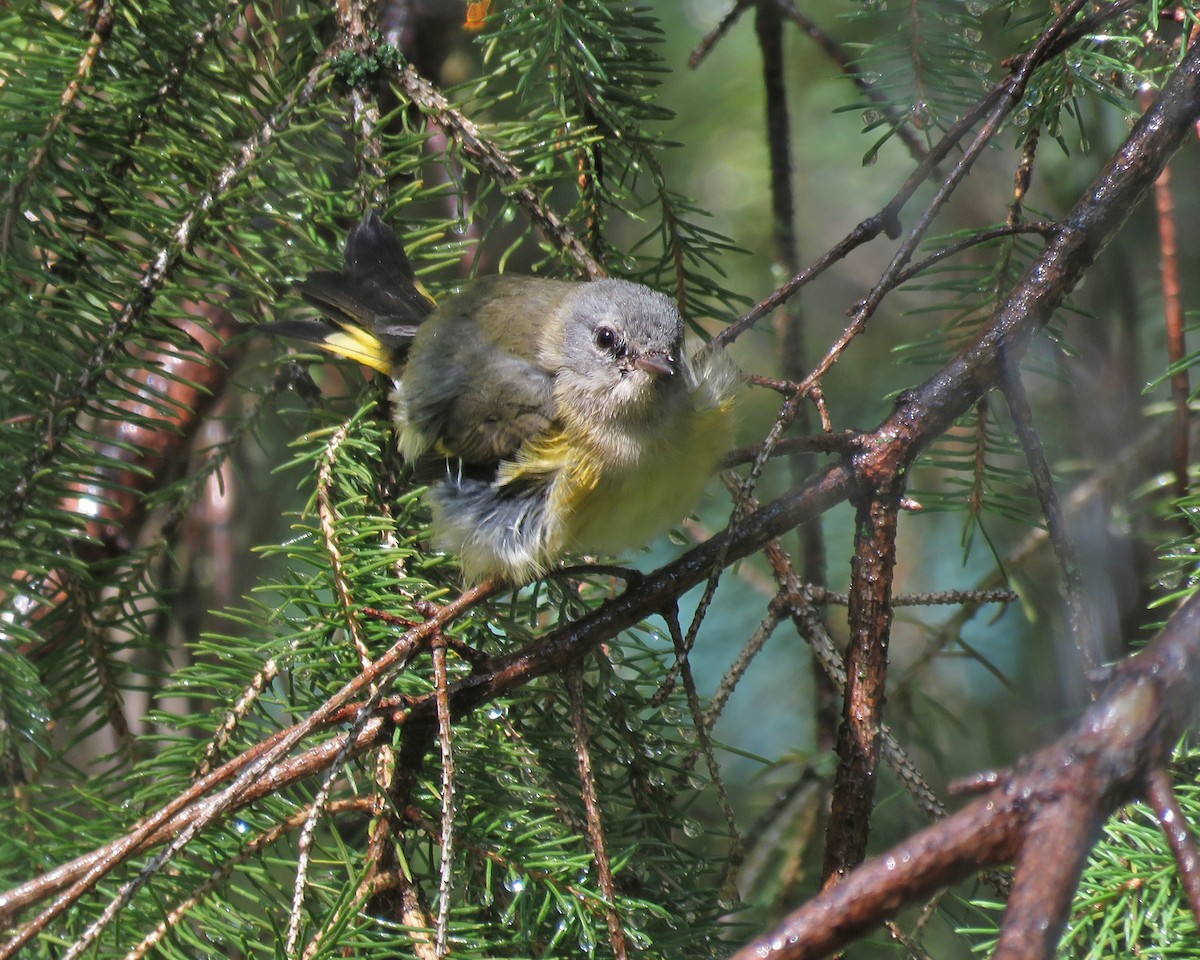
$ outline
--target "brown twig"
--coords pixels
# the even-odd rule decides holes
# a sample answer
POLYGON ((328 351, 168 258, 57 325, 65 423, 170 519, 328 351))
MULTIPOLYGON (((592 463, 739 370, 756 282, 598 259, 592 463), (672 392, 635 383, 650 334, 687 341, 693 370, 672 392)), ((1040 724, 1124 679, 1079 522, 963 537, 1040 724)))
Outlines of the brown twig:
POLYGON ((677 607, 663 613, 675 648, 676 656, 693 727, 697 735, 700 754, 704 757, 710 778, 715 788, 719 808, 725 820, 729 847, 725 856, 726 867, 721 886, 721 898, 733 902, 737 900, 737 878, 744 856, 744 846, 733 807, 717 761, 711 731, 707 724, 691 667, 684 648, 684 638, 679 625, 677 607))
POLYGON ((1175 858, 1178 875, 1188 900, 1194 920, 1200 925, 1200 851, 1176 796, 1168 769, 1164 766, 1151 769, 1146 775, 1145 796, 1157 819, 1175 858))
POLYGON ((732 8, 726 13, 710 33, 705 36, 693 50, 688 61, 689 68, 695 69, 712 50, 720 40, 732 27, 744 12, 754 4, 755 0, 736 0, 732 8))
POLYGON ((1110 685, 1067 734, 1023 762, 968 806, 868 862, 800 908, 768 934, 757 938, 735 954, 733 960, 808 960, 835 951, 894 912, 896 908, 973 874, 982 866, 1016 860, 1017 870, 994 959, 1048 960, 1053 954, 1082 860, 1102 818, 1142 791, 1147 773, 1166 761, 1180 733, 1194 720, 1200 701, 1195 692, 1200 670, 1200 596, 1194 596, 1177 612, 1157 639, 1142 652, 1126 660, 1110 685))
POLYGON ((938 263, 974 246, 1011 236, 1034 234, 1049 238, 1060 228, 1058 223, 1040 221, 1028 223, 1011 224, 978 232, 952 243, 904 269, 894 278, 893 287, 898 287, 938 263))
POLYGON ((581 668, 573 666, 564 673, 569 699, 573 741, 587 826, 586 832, 596 868, 599 889, 608 906, 605 912, 610 944, 615 960, 628 960, 628 942, 620 916, 616 910, 616 887, 604 832, 602 815, 592 765, 586 700, 581 668))
POLYGON ((441 785, 441 816, 439 842, 440 847, 438 905, 436 922, 435 953, 438 958, 447 957, 449 950, 449 925, 453 891, 454 826, 455 814, 456 780, 453 747, 453 728, 449 697, 449 680, 447 668, 446 647, 442 640, 443 633, 440 631, 431 638, 431 648, 437 721, 437 735, 440 753, 441 785))
MULTIPOLYGON (((772 0, 760 0, 756 8, 755 29, 761 55, 765 100, 767 143, 771 174, 772 230, 776 264, 789 275, 796 275, 801 265, 796 233, 795 199, 792 178, 791 143, 792 137, 785 78, 781 13, 794 13, 804 19, 792 6, 772 0)), ((780 351, 782 376, 793 382, 802 378, 808 367, 804 317, 797 297, 788 301, 776 322, 776 335, 780 351)), ((799 528, 801 571, 805 581, 822 587, 827 580, 825 540, 822 522, 819 518, 799 528)), ((827 746, 833 743, 840 709, 825 672, 814 664, 814 713, 818 746, 827 746)), ((789 471, 794 483, 799 483, 816 468, 816 457, 800 450, 789 458, 789 471)), ((806 405, 798 406, 796 416, 800 431, 808 433, 812 419, 806 405)), ((823 431, 830 434, 831 426, 821 397, 817 396, 823 431)), ((847 65, 840 56, 834 56, 845 71, 847 65)), ((809 36, 820 35, 814 24, 809 36)))
POLYGON ((752 662, 757 657, 779 624, 787 614, 786 606, 778 594, 768 605, 767 614, 745 642, 734 661, 726 671, 704 711, 704 724, 709 730, 714 727, 728 701, 752 662))
MULTIPOLYGON (((771 604, 791 617, 798 633, 809 645, 814 663, 826 676, 835 700, 844 700, 847 683, 846 665, 811 597, 825 593, 822 588, 812 588, 802 584, 776 538, 763 545, 763 552, 772 570, 778 592, 771 604)), ((936 820, 945 815, 945 808, 885 723, 879 723, 879 753, 929 819, 936 820)), ((753 507, 758 510, 758 504, 752 500, 753 507)))
MULTIPOLYGON (((1184 498, 1189 491, 1190 439, 1191 416, 1189 409, 1190 388, 1189 375, 1186 365, 1185 313, 1183 307, 1179 262, 1175 207, 1170 168, 1165 167, 1156 182, 1154 191, 1156 216, 1159 238, 1160 268, 1164 315, 1166 327, 1168 362, 1174 369, 1170 377, 1170 387, 1173 406, 1173 476, 1175 497, 1184 498)), ((1180 522, 1184 536, 1191 536, 1196 531, 1186 515, 1181 515, 1180 522)), ((1144 106, 1148 98, 1143 97, 1144 106)))
POLYGON ((836 748, 839 761, 835 776, 822 875, 824 884, 836 883, 865 856, 873 803, 887 671, 887 655, 893 611, 890 600, 896 555, 896 536, 903 476, 896 474, 871 478, 873 493, 857 504, 855 550, 852 557, 849 605, 850 642, 846 654, 846 684, 836 748))
MULTIPOLYGON (((976 605, 1017 602, 1018 596, 1014 591, 1007 589, 977 589, 957 589, 896 595, 892 597, 891 603, 893 607, 912 606, 959 605, 967 604, 976 605)), ((810 602, 817 605, 832 605, 847 606, 849 602, 849 595, 807 585, 806 587, 810 602)))

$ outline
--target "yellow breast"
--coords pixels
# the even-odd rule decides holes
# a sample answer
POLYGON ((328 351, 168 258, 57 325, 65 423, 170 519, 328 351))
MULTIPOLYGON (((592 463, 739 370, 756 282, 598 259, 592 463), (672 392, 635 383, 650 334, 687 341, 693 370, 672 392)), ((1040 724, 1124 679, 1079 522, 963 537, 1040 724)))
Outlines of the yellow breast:
POLYGON ((562 548, 569 552, 609 554, 644 545, 682 520, 698 502, 721 456, 729 450, 732 440, 732 415, 728 406, 696 411, 658 444, 647 445, 636 462, 596 471, 584 455, 568 464, 550 494, 560 509, 554 512, 563 517, 562 548))

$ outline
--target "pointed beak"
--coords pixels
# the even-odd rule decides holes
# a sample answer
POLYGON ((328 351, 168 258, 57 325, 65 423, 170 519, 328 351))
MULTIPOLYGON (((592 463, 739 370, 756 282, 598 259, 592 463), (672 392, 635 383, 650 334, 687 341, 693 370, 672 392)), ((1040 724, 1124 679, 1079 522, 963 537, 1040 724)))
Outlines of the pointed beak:
POLYGON ((652 351, 637 356, 632 365, 635 368, 657 377, 670 377, 676 373, 676 361, 670 356, 664 352, 652 351))

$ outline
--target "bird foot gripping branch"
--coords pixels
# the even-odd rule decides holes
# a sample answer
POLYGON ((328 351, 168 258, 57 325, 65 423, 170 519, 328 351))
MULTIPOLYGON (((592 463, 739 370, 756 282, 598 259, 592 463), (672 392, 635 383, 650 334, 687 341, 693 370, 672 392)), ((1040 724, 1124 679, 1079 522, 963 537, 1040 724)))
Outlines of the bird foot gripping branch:
POLYGON ((302 296, 325 312, 322 319, 286 319, 264 325, 268 332, 309 341, 331 353, 356 360, 394 379, 393 414, 400 450, 419 475, 433 481, 428 494, 436 546, 456 554, 469 584, 493 577, 518 585, 542 574, 567 555, 582 553, 613 553, 645 543, 677 522, 693 507, 732 440, 734 399, 741 377, 722 350, 702 350, 684 338, 684 323, 672 300, 642 285, 612 278, 585 283, 506 275, 481 278, 437 305, 419 285, 397 236, 372 211, 347 237, 343 270, 317 272, 298 284, 302 296))

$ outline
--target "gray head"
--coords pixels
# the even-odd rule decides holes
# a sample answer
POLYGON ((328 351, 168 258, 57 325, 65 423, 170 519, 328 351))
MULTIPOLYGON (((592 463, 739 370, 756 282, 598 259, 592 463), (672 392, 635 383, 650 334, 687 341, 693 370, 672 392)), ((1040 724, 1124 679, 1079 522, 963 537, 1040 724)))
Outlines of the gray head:
POLYGON ((682 355, 684 322, 671 299, 645 286, 623 280, 607 279, 581 285, 567 303, 560 369, 556 376, 555 394, 593 419, 637 418, 669 396, 685 390, 682 355))

